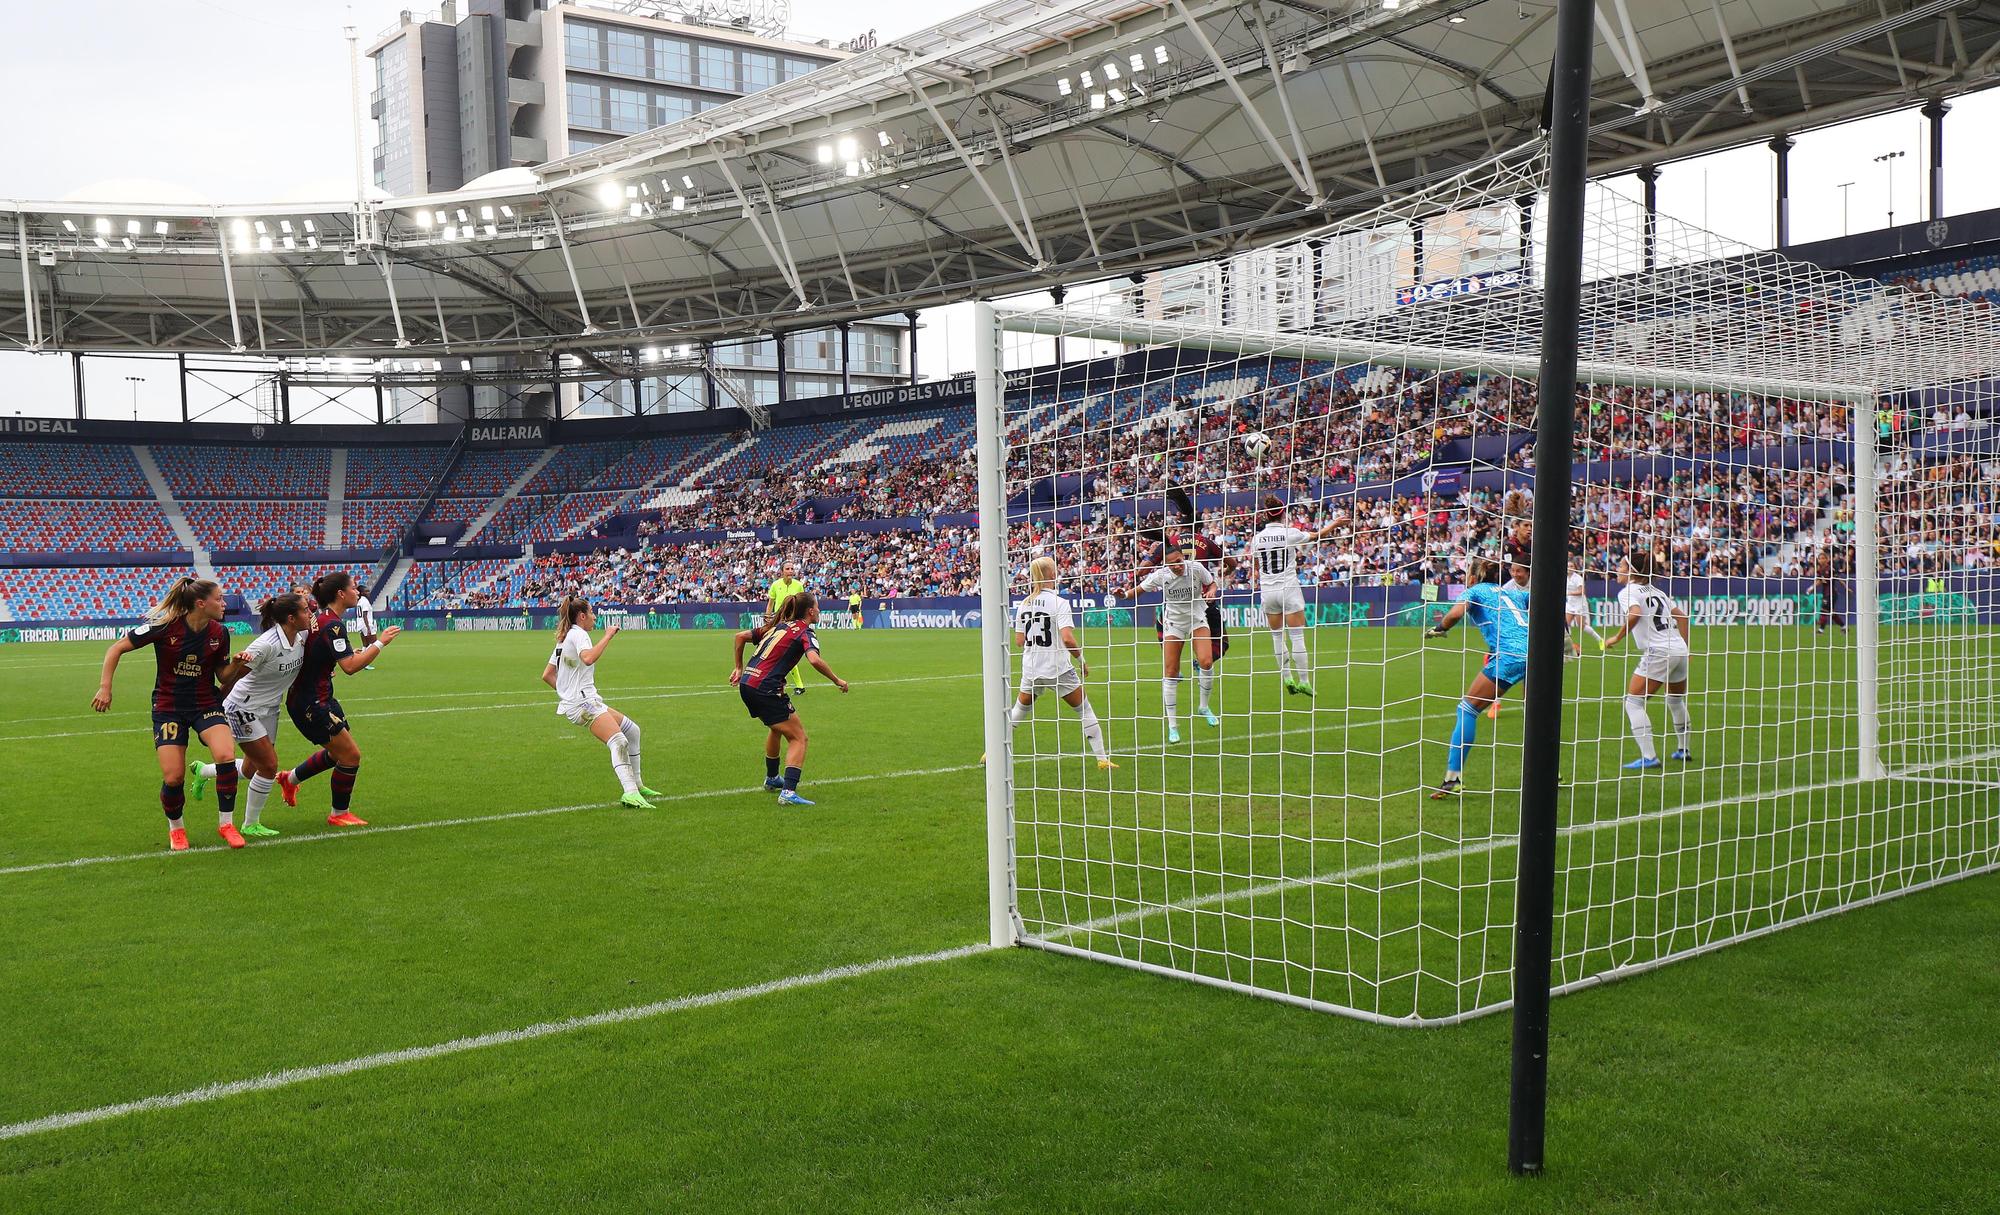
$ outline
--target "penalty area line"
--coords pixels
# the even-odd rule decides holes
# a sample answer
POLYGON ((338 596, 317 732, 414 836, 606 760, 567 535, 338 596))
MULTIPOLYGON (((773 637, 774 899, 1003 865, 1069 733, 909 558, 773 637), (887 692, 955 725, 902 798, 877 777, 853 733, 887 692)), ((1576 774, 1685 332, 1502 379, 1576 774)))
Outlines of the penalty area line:
POLYGON ((399 1065, 568 1034, 584 1029, 628 1023, 870 975, 963 958, 993 950, 991 944, 981 943, 918 954, 911 954, 839 966, 762 982, 449 1040, 445 1042, 376 1053, 331 1063, 285 1069, 246 1079, 218 1082, 187 1090, 0 1125, 0 1140, 16 1139, 153 1111, 166 1110, 399 1065))

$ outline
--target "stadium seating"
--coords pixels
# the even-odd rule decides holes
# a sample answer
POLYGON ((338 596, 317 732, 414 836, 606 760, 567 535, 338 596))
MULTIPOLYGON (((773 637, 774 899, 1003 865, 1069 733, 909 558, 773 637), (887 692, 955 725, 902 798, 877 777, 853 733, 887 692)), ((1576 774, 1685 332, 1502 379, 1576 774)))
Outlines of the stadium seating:
POLYGON ((327 512, 324 498, 317 501, 278 500, 274 501, 185 501, 182 510, 202 547, 212 550, 244 551, 266 549, 294 551, 324 548, 327 512))
POLYGON ((326 499, 331 475, 331 448, 302 447, 157 445, 150 450, 176 499, 207 500, 326 499))
POLYGON ((351 574, 361 586, 366 586, 373 571, 373 566, 353 563, 327 563, 323 564, 251 564, 220 567, 217 571, 218 580, 226 592, 242 594, 247 603, 254 605, 267 597, 285 592, 296 586, 310 586, 315 579, 327 573, 343 570, 351 574))
POLYGON ((413 521, 422 502, 412 499, 360 499, 348 498, 343 505, 341 548, 378 548, 398 540, 413 521))
POLYGON ((0 552, 32 553, 98 552, 105 553, 177 551, 185 547, 176 537, 157 503, 149 499, 142 501, 120 500, 93 501, 0 499, 0 552))
POLYGON ((150 566, 138 567, 44 568, 0 570, 0 600, 18 621, 105 620, 125 621, 138 619, 150 610, 173 581, 191 571, 180 567, 150 566))
POLYGON ((0 491, 10 498, 68 498, 153 499, 153 494, 129 445, 65 443, 17 443, 0 445, 0 491))
POLYGON ((349 502, 359 498, 382 498, 403 499, 420 498, 442 472, 449 455, 448 449, 438 446, 357 448, 348 448, 344 495, 349 502))

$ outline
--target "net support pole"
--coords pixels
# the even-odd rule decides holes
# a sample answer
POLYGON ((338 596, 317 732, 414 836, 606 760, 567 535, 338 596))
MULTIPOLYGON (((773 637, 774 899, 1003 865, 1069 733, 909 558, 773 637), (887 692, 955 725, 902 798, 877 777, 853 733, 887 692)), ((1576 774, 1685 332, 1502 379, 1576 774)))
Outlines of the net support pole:
POLYGON ((1508 1168, 1516 1175, 1540 1174, 1544 1163, 1558 783, 1564 690, 1564 607, 1570 511, 1574 397, 1577 369, 1594 3, 1590 0, 1559 0, 1556 19, 1556 45, 1550 83, 1550 181, 1544 249, 1544 299, 1536 437, 1528 651, 1524 710, 1520 832, 1517 880, 1508 1168))
POLYGON ((1879 575, 1878 490, 1879 486, 1877 402, 1871 397, 1850 400, 1854 442, 1854 585, 1853 606, 1856 648, 1858 773, 1862 780, 1881 780, 1885 774, 1880 760, 1879 727, 1879 575))
POLYGON ((1008 721, 1009 669, 1009 607, 1006 562, 1006 500, 1004 482, 1004 385, 1000 329, 992 304, 979 301, 972 306, 975 355, 975 422, 980 558, 982 714, 986 758, 985 779, 989 892, 989 941, 995 948, 1014 944, 1011 772, 1011 732, 1008 721))

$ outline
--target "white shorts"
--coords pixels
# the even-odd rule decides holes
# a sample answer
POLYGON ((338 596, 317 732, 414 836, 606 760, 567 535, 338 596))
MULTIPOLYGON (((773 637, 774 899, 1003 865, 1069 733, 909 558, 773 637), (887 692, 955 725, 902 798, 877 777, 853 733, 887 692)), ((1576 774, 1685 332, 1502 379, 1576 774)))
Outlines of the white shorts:
POLYGON ((280 708, 275 706, 260 712, 228 706, 225 701, 225 715, 235 740, 239 742, 248 742, 266 738, 275 740, 280 708))
POLYGON ((1303 613, 1305 609, 1302 588, 1295 586, 1269 588, 1263 591, 1261 599, 1261 609, 1266 616, 1303 613))
POLYGON ((1635 674, 1646 679, 1662 683, 1684 683, 1688 680, 1689 654, 1685 649, 1672 649, 1664 647, 1656 647, 1641 654, 1635 674))
POLYGON ((1160 617, 1163 639, 1189 641, 1197 630, 1207 628, 1205 604, 1186 610, 1161 608, 1160 617))
POLYGON ((592 697, 577 704, 558 707, 558 712, 573 724, 587 728, 592 724, 597 717, 608 711, 608 707, 600 698, 592 697))
POLYGON ((1020 693, 1035 699, 1050 692, 1062 698, 1082 686, 1082 680, 1074 669, 1068 669, 1057 675, 1024 676, 1020 685, 1020 693))
POLYGON ((1587 598, 1577 597, 1566 599, 1565 604, 1566 616, 1574 618, 1581 618, 1587 621, 1589 616, 1589 602, 1587 598))

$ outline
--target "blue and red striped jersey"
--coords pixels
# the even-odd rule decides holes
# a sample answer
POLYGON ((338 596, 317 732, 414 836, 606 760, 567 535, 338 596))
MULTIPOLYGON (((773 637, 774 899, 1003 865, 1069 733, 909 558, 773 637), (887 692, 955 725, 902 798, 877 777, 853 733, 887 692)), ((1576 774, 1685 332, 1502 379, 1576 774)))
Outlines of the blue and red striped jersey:
POLYGON ((787 676, 808 653, 817 653, 818 646, 811 626, 803 621, 794 621, 780 626, 758 625, 751 630, 751 639, 758 647, 744 671, 741 685, 756 691, 772 694, 782 694, 787 676))
POLYGON ((329 702, 333 699, 332 673, 337 663, 352 653, 345 625, 338 613, 323 610, 316 618, 313 629, 304 640, 305 655, 299 671, 287 694, 288 705, 295 706, 329 702))
POLYGON ((143 623, 127 634, 127 640, 135 649, 150 647, 155 650, 156 676, 153 706, 154 712, 186 714, 220 710, 219 672, 229 657, 228 632, 219 621, 195 629, 185 617, 162 624, 143 623))

